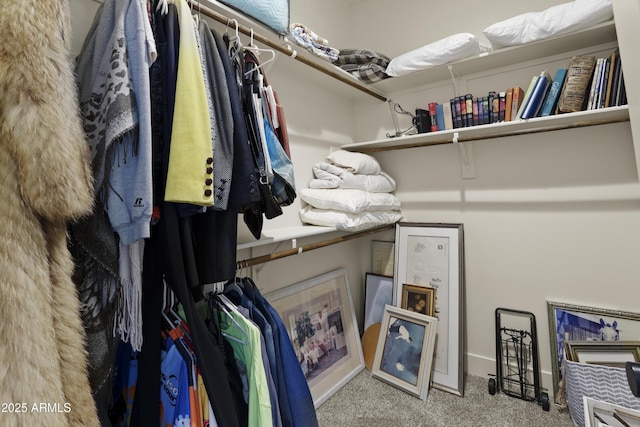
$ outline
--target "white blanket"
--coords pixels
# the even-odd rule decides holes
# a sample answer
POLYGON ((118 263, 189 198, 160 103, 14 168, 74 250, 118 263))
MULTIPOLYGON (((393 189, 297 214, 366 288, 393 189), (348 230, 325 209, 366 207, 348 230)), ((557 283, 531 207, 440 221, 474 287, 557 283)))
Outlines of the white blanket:
POLYGON ((334 189, 338 188, 349 189, 357 189, 370 192, 383 193, 393 192, 396 187, 396 183, 389 175, 382 171, 374 175, 366 175, 353 173, 342 167, 325 162, 319 162, 312 167, 315 178, 310 181, 309 188, 322 189, 334 189))
POLYGON ((387 193, 376 193, 353 189, 316 189, 308 188, 300 190, 299 194, 302 200, 314 207, 320 209, 328 209, 342 211, 352 213, 358 213, 366 211, 393 210, 401 210, 401 203, 393 194, 387 193))
POLYGON ((347 150, 338 150, 329 154, 326 158, 327 162, 340 167, 356 174, 373 175, 380 173, 381 169, 379 163, 374 157, 364 153, 345 151, 347 150))

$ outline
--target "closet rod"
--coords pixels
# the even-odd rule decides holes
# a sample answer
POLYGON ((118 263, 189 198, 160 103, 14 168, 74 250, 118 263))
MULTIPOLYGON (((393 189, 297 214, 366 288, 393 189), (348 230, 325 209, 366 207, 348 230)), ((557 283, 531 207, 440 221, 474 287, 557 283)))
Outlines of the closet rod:
POLYGON ((301 246, 287 250, 239 261, 236 264, 238 270, 265 263, 278 259, 317 249, 331 245, 344 242, 361 237, 395 228, 395 224, 391 224, 382 226, 331 239, 326 240, 301 246))
MULTIPOLYGON (((297 55, 296 51, 287 46, 283 46, 262 35, 257 33, 242 25, 238 24, 238 30, 248 36, 253 35, 254 39, 274 49, 338 80, 363 92, 381 101, 387 101, 386 97, 359 84, 348 75, 344 75, 337 71, 326 68, 318 65, 312 61, 302 56, 297 55)), ((221 23, 227 25, 231 24, 231 19, 224 15, 215 11, 199 2, 194 0, 187 0, 190 5, 196 10, 221 23)))

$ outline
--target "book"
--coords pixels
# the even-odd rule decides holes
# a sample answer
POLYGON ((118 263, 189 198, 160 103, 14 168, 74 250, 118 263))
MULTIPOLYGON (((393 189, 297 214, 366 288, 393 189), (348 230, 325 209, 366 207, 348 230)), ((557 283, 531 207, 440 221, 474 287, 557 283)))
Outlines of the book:
POLYGON ((512 106, 513 92, 514 88, 508 88, 506 92, 505 103, 505 110, 504 114, 505 114, 504 120, 507 121, 511 121, 512 115, 512 106))
POLYGON ((585 55, 573 56, 570 62, 565 83, 561 92, 560 98, 558 102, 558 111, 562 113, 582 111, 586 96, 588 97, 589 84, 597 61, 595 56, 585 55))
POLYGON ((501 122, 505 121, 506 107, 506 92, 499 92, 498 96, 499 98, 499 105, 498 110, 499 116, 498 121, 501 122))
POLYGON ((494 123, 493 114, 494 97, 498 96, 497 95, 495 91, 489 91, 487 97, 487 104, 486 111, 488 112, 487 123, 494 123))
POLYGON ((444 120, 445 130, 449 130, 454 128, 453 123, 453 118, 452 114, 451 103, 446 103, 442 104, 444 120))
POLYGON ((444 113, 444 105, 439 103, 437 104, 436 105, 436 112, 437 124, 438 130, 445 130, 444 113))
POLYGON ((430 123, 430 130, 431 132, 435 132, 439 130, 438 128, 437 119, 437 114, 436 107, 437 103, 433 102, 429 102, 431 103, 428 103, 428 107, 430 123))
POLYGON ((479 106, 478 99, 477 97, 473 97, 472 101, 473 115, 473 125, 477 125, 480 124, 479 113, 479 106))
POLYGON ((598 99, 598 103, 596 108, 603 108, 606 106, 605 102, 609 78, 610 68, 611 62, 610 57, 604 59, 603 69, 602 72, 602 76, 600 80, 600 87, 598 99))
POLYGON ((534 87, 538 79, 538 76, 533 76, 527 89, 524 94, 523 100, 517 113, 517 118, 520 119, 522 115, 522 113, 527 104, 534 87))
POLYGON ((500 121, 500 93, 496 93, 493 95, 492 102, 492 106, 489 108, 492 108, 492 123, 496 123, 500 121))
POLYGON ((484 97, 479 97, 477 98, 478 112, 478 123, 476 124, 484 124, 485 116, 486 112, 485 111, 484 97))
POLYGON ((462 96, 459 96, 460 107, 461 127, 467 127, 467 107, 464 95, 460 95, 462 96))
POLYGON ((621 70, 620 75, 620 81, 618 89, 618 97, 617 104, 618 106, 627 104, 627 98, 623 70, 621 70))
POLYGON ((486 124, 490 123, 489 109, 489 105, 488 96, 483 96, 481 98, 483 114, 482 120, 482 124, 486 124))
POLYGON ((619 87, 621 71, 622 71, 621 66, 621 60, 619 52, 617 52, 615 64, 614 69, 614 74, 612 84, 611 92, 608 105, 606 106, 616 106, 617 104, 618 87, 619 87))
POLYGON ((591 80, 589 94, 587 101, 586 109, 589 110, 594 109, 594 104, 597 103, 597 96, 600 79, 601 74, 602 70, 602 66, 603 58, 598 58, 594 67, 593 76, 591 80))
POLYGON ((474 122, 473 121, 473 95, 471 94, 466 94, 464 98, 466 103, 467 122, 467 126, 473 126, 474 122))
POLYGON ((613 89, 615 76, 615 71, 617 64, 618 52, 617 48, 610 56, 609 60, 610 62, 609 72, 606 91, 605 95, 604 106, 607 107, 611 106, 611 93, 613 89))
POLYGON ((547 70, 544 70, 538 77, 529 98, 527 104, 522 113, 521 118, 528 119, 536 117, 539 113, 551 82, 551 77, 547 70))
POLYGON ((556 71, 555 75, 543 104, 540 114, 541 117, 548 116, 554 114, 562 87, 564 83, 567 73, 567 68, 560 68, 556 71))
POLYGON ((519 86, 515 86, 513 89, 511 109, 511 120, 516 120, 518 117, 518 111, 522 103, 524 97, 524 93, 523 89, 519 86))

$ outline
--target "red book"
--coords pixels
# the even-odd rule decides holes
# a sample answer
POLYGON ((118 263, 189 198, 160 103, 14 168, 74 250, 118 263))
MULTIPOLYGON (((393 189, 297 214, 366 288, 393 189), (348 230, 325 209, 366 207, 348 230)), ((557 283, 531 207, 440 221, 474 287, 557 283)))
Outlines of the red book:
POLYGON ((439 130, 437 122, 437 108, 436 110, 437 103, 435 102, 431 102, 428 104, 428 108, 431 124, 431 132, 434 132, 439 130))

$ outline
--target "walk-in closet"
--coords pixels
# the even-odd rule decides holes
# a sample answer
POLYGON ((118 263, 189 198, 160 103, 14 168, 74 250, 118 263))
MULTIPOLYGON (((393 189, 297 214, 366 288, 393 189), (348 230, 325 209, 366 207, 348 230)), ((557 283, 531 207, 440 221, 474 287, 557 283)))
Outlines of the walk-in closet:
POLYGON ((640 59, 636 50, 640 4, 631 0, 454 1, 446 2, 363 0, 1 0, 0 5, 0 255, 0 426, 239 426, 255 427, 553 425, 563 426, 640 425, 640 178, 640 59))

